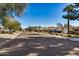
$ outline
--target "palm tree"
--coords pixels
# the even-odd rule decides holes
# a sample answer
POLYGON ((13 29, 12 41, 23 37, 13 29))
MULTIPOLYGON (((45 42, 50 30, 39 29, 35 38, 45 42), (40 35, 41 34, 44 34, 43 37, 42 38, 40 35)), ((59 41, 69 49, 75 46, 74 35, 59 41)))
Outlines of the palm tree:
POLYGON ((67 13, 68 14, 62 17, 66 19, 67 19, 67 23, 68 27, 67 30, 68 28, 68 35, 69 33, 69 24, 70 26, 69 20, 72 20, 73 18, 74 17, 70 14, 72 13, 74 8, 73 7, 72 5, 69 5, 65 7, 63 11, 67 13))
POLYGON ((78 20, 79 22, 79 3, 75 3, 74 6, 74 7, 76 10, 75 9, 76 13, 76 17, 75 15, 76 20, 78 20))

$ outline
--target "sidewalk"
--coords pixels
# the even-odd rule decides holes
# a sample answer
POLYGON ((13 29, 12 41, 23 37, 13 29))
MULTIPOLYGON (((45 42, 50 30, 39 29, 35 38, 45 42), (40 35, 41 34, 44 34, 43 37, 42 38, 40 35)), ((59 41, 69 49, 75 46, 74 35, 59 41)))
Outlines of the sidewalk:
POLYGON ((79 42, 79 38, 76 38, 66 37, 55 35, 53 35, 45 33, 41 33, 39 34, 44 34, 52 37, 56 37, 62 39, 60 38, 65 39, 67 39, 72 41, 76 41, 79 42))
POLYGON ((66 39, 73 41, 75 41, 79 42, 79 38, 78 38, 66 37, 54 35, 51 35, 54 37, 66 39))
POLYGON ((12 34, 0 34, 0 38, 8 38, 13 39, 19 35, 20 34, 22 33, 20 32, 16 32, 12 34))

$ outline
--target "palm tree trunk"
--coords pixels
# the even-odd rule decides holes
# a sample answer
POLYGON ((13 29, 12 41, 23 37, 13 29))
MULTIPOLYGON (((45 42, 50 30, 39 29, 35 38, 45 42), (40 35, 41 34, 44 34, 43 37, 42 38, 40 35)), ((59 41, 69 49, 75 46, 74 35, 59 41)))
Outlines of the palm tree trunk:
POLYGON ((68 24, 68 35, 69 33, 69 28, 70 24, 69 23, 69 19, 67 20, 68 24))
MULTIPOLYGON (((67 20, 68 24, 68 35, 69 33, 69 28, 70 24, 69 21, 70 19, 67 20)), ((70 13, 68 10, 68 15, 69 17, 69 13, 70 13)))

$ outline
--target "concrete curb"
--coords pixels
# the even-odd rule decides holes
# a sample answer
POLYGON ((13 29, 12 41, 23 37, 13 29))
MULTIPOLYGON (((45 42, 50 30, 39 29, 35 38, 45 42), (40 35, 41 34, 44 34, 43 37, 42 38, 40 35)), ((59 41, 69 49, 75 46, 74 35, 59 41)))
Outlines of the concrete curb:
POLYGON ((67 40, 79 42, 79 38, 73 38, 60 36, 48 34, 46 33, 39 33, 41 34, 45 34, 51 36, 51 37, 55 37, 65 39, 69 39, 67 40))
POLYGON ((69 37, 57 36, 51 35, 54 37, 60 38, 67 39, 71 41, 74 41, 79 42, 79 38, 73 38, 69 37))

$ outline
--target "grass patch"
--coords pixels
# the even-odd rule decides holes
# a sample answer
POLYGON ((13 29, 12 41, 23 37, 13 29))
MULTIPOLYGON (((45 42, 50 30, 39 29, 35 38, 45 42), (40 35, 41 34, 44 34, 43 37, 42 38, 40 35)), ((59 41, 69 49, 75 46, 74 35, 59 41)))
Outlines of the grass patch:
POLYGON ((70 34, 65 34, 62 36, 67 37, 72 37, 72 35, 70 34))
POLYGON ((79 35, 73 34, 65 34, 62 36, 67 37, 78 38, 79 38, 79 35))
POLYGON ((79 38, 79 35, 77 35, 73 34, 72 37, 75 38, 79 38))
POLYGON ((52 35, 57 35, 67 37, 78 38, 79 38, 79 35, 75 34, 68 34, 60 33, 56 33, 52 32, 54 33, 48 33, 52 35))

